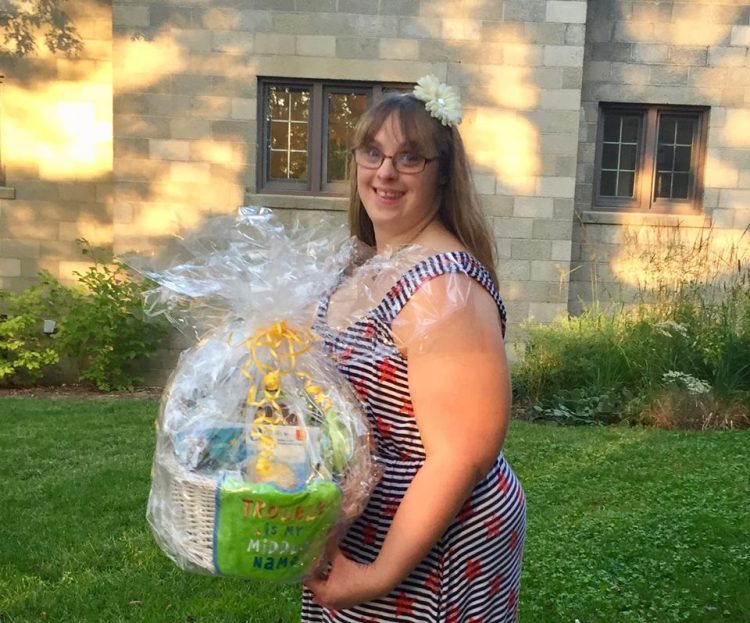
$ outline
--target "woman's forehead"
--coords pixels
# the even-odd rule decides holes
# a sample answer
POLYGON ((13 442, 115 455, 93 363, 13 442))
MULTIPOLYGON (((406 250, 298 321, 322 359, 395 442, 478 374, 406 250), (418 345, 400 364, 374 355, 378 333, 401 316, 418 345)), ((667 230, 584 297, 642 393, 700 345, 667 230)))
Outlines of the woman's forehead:
POLYGON ((385 142, 394 143, 399 146, 418 147, 429 147, 432 141, 421 135, 416 123, 406 123, 398 113, 394 111, 385 118, 380 126, 373 128, 372 139, 374 142, 381 143, 385 142))
POLYGON ((378 142, 394 142, 400 145, 406 143, 406 138, 403 131, 401 121, 399 117, 396 113, 391 113, 383 122, 379 127, 373 128, 373 139, 378 142))

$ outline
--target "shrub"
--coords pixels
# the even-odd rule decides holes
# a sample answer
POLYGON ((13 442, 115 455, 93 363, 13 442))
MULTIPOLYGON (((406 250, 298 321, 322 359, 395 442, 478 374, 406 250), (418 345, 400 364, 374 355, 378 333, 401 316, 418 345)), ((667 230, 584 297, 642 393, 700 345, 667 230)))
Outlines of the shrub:
POLYGON ((79 283, 74 287, 63 285, 47 272, 40 272, 38 283, 19 293, 0 291, 0 373, 0 382, 17 385, 34 383, 43 378, 51 365, 59 363, 65 355, 78 370, 79 380, 90 380, 101 390, 131 390, 144 381, 141 372, 145 358, 153 356, 167 329, 166 322, 148 319, 143 312, 143 293, 154 285, 150 282, 133 280, 126 266, 115 259, 105 258, 82 239, 82 252, 92 259, 92 266, 82 273, 75 273, 79 283), (55 335, 45 335, 42 329, 45 319, 56 320, 55 335))
POLYGON ((659 274, 646 275, 635 305, 607 313, 597 301, 579 316, 563 319, 547 326, 529 323, 520 361, 513 367, 514 398, 526 407, 527 417, 565 423, 609 423, 623 421, 689 428, 749 426, 750 415, 750 267, 736 247, 712 259, 709 233, 701 234, 689 249, 666 245, 660 260, 657 249, 644 249, 649 265, 658 268, 659 274))
POLYGON ((54 336, 45 334, 43 330, 44 320, 56 318, 69 309, 73 299, 73 294, 71 289, 61 284, 47 271, 42 271, 39 275, 39 282, 20 293, 16 293, 0 290, 0 304, 2 308, 0 319, 0 382, 7 384, 25 385, 36 382, 43 377, 48 367, 59 362, 60 358, 54 336))
POLYGON ((61 352, 77 359, 82 367, 81 378, 90 380, 101 390, 131 390, 144 381, 140 372, 144 360, 153 356, 161 340, 166 334, 166 323, 146 318, 143 309, 143 293, 155 285, 151 282, 134 280, 126 266, 116 259, 104 258, 82 239, 83 250, 93 261, 93 265, 83 273, 75 273, 82 288, 77 291, 68 315, 61 321, 59 344, 61 352))

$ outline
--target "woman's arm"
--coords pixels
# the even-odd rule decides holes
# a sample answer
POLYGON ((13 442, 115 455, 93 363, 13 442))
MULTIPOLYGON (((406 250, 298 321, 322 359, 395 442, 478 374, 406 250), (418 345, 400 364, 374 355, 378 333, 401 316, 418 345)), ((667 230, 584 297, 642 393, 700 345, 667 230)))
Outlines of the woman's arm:
POLYGON ((461 282, 461 287, 471 289, 459 309, 451 309, 456 281, 455 275, 433 279, 413 297, 404 309, 394 330, 407 351, 409 384, 415 415, 427 458, 414 478, 395 515, 378 557, 372 565, 359 565, 336 553, 328 580, 307 582, 317 601, 333 608, 346 607, 387 594, 410 573, 429 552, 457 514, 475 486, 488 472, 500 451, 508 423, 510 407, 510 382, 496 305, 478 284, 461 282), (425 326, 436 318, 425 317, 427 310, 443 310, 442 318, 425 326))

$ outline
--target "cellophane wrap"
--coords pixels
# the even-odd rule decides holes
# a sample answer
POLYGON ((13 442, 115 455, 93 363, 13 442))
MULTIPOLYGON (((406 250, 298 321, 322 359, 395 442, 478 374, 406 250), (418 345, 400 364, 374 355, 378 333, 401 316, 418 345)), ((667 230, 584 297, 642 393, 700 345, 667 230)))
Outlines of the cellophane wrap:
POLYGON ((147 306, 152 314, 165 314, 184 334, 198 338, 197 344, 184 351, 163 393, 157 427, 157 438, 147 516, 159 545, 181 568, 201 573, 294 583, 314 571, 330 547, 363 509, 380 474, 372 453, 369 427, 356 396, 324 352, 319 339, 310 331, 311 309, 339 281, 356 250, 354 243, 324 227, 284 228, 269 209, 246 207, 235 218, 215 218, 182 240, 179 261, 158 269, 141 264, 135 267, 161 286, 147 294, 147 306))

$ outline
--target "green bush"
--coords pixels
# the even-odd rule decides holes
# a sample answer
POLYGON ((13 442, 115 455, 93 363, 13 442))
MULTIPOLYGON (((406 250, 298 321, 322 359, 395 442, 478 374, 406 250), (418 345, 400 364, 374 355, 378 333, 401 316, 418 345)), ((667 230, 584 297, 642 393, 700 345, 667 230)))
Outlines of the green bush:
POLYGON ((103 259, 83 240, 83 253, 91 257, 93 264, 83 273, 75 273, 82 288, 77 289, 70 311, 61 322, 58 344, 61 352, 79 361, 82 368, 81 378, 92 381, 100 390, 132 390, 144 381, 140 373, 145 359, 153 356, 166 332, 166 323, 147 318, 143 309, 143 293, 154 286, 153 282, 133 280, 126 266, 116 259, 103 259))
POLYGON ((60 358, 54 337, 43 332, 43 321, 59 317, 60 313, 70 308, 72 300, 72 291, 60 283, 47 271, 42 271, 39 275, 39 281, 19 294, 0 289, 0 309, 3 313, 0 317, 0 382, 6 384, 26 385, 37 381, 42 378, 47 367, 59 362, 60 358))
POLYGON ((662 282, 657 291, 643 292, 638 304, 615 312, 605 312, 597 302, 579 316, 559 320, 551 325, 529 324, 521 358, 513 370, 514 398, 523 406, 528 417, 564 423, 610 423, 619 422, 654 423, 655 418, 669 427, 679 426, 680 417, 684 419, 686 427, 695 428, 698 421, 722 422, 724 427, 747 426, 750 418, 750 267, 737 259, 736 269, 719 280, 677 282, 673 288, 662 282), (716 417, 716 409, 732 413, 731 417, 716 417))
POLYGON ((79 283, 74 287, 63 285, 47 272, 40 272, 38 283, 17 294, 0 290, 0 302, 4 316, 0 317, 0 382, 17 385, 33 383, 43 379, 50 365, 59 363, 62 356, 67 357, 79 370, 79 380, 90 380, 100 390, 131 390, 143 382, 142 371, 144 360, 154 355, 167 330, 165 322, 148 319, 143 312, 143 293, 154 284, 132 279, 126 266, 117 260, 109 258, 105 261, 86 241, 81 241, 83 253, 92 259, 92 264, 85 272, 75 273, 79 283), (55 335, 44 335, 42 328, 44 319, 55 319, 56 325, 55 335))

